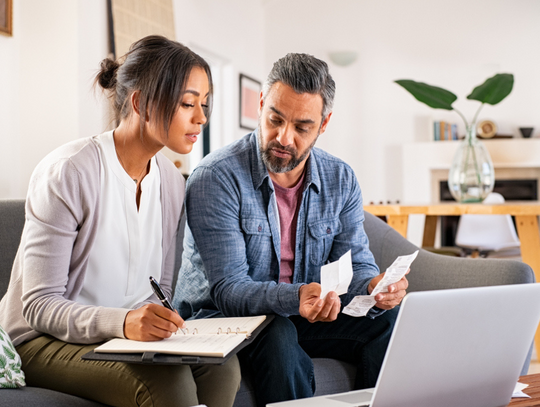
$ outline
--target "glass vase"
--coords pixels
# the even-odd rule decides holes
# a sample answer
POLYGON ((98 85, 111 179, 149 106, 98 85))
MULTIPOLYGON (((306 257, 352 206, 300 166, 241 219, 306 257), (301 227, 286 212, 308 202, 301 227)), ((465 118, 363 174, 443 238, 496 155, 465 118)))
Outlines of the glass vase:
POLYGON ((448 181, 449 190, 456 201, 463 203, 482 202, 493 189, 494 185, 494 169, 490 155, 484 144, 476 138, 476 127, 474 123, 467 127, 466 132, 466 137, 461 143, 453 159, 449 174, 448 181))

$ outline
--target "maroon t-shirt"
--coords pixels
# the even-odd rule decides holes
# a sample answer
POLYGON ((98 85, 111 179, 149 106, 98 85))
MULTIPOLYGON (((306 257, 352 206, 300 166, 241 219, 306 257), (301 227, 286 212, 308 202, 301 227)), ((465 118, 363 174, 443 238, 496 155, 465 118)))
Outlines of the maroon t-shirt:
POLYGON ((292 278, 294 270, 295 258, 295 252, 296 236, 298 212, 303 190, 304 175, 303 174, 297 185, 291 188, 283 188, 274 182, 274 186, 275 190, 280 222, 281 242, 280 277, 279 282, 292 283, 292 278))

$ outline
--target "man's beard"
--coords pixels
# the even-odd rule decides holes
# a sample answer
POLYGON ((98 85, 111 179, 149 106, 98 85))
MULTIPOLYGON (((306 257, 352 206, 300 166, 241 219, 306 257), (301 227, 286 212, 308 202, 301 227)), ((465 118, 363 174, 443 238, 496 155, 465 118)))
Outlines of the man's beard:
POLYGON ((314 146, 318 138, 318 135, 310 146, 299 156, 297 150, 288 146, 283 146, 276 140, 271 141, 265 146, 263 146, 263 137, 261 128, 259 125, 258 133, 259 141, 259 148, 263 162, 268 170, 273 173, 285 173, 293 170, 307 157, 314 146), (277 157, 271 153, 272 148, 276 148, 280 150, 285 151, 291 154, 290 158, 285 158, 277 157))

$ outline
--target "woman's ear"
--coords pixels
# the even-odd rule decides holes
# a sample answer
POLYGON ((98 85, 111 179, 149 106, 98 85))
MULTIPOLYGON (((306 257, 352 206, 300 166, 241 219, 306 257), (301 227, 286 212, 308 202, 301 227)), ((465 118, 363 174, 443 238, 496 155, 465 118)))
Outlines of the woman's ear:
POLYGON ((136 91, 131 94, 130 100, 133 112, 139 116, 140 116, 140 92, 138 91, 136 91))
MULTIPOLYGON (((130 101, 131 103, 133 112, 140 117, 141 117, 140 111, 141 109, 141 104, 140 91, 134 91, 131 95, 130 101)), ((146 115, 145 113, 144 120, 149 123, 149 114, 147 106, 145 109, 146 111, 146 115)))

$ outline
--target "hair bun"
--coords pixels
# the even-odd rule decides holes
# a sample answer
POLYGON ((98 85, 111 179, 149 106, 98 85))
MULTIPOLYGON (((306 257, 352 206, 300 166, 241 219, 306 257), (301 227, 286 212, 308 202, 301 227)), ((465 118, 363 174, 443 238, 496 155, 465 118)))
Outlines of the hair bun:
POLYGON ((120 65, 119 63, 114 60, 110 58, 105 58, 107 59, 102 60, 100 67, 101 67, 100 71, 97 76, 97 81, 102 88, 106 89, 110 89, 115 87, 116 83, 116 73, 120 65))

